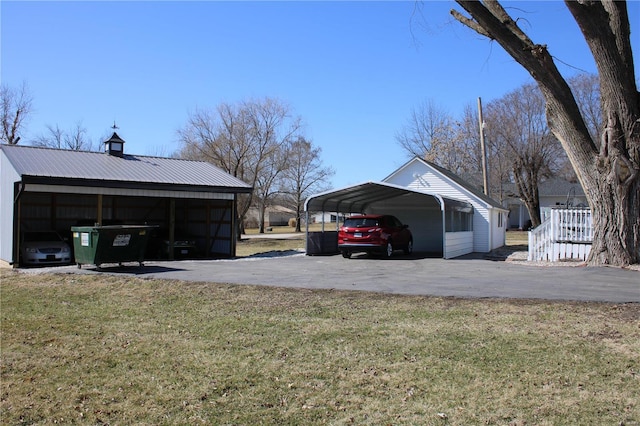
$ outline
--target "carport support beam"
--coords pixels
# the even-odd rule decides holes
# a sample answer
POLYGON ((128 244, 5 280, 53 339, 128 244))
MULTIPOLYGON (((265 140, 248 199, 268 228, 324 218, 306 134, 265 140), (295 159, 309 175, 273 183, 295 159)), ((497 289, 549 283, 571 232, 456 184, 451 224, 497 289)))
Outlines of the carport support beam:
POLYGON ((97 225, 101 226, 103 221, 103 194, 98 194, 97 197, 97 206, 96 219, 97 225))
POLYGON ((175 232, 175 198, 170 198, 169 203, 169 251, 168 256, 169 260, 174 260, 174 254, 175 232))

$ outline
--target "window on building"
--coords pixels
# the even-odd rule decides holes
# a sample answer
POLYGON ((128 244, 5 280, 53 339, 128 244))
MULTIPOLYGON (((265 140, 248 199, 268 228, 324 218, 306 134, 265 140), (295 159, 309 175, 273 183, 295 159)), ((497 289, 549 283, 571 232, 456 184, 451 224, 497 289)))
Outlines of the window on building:
POLYGON ((473 207, 467 203, 452 201, 445 201, 445 232, 467 232, 473 230, 473 207))

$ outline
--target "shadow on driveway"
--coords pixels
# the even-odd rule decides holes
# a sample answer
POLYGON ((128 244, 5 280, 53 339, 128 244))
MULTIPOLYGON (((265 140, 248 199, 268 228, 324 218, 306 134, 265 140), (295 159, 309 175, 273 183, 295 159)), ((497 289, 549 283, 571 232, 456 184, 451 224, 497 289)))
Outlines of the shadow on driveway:
POLYGON ((184 269, 162 265, 153 264, 155 265, 146 265, 142 266, 136 265, 110 265, 98 267, 94 265, 83 265, 81 271, 94 272, 101 272, 114 274, 135 275, 157 274, 168 273, 176 273, 184 270, 184 269))

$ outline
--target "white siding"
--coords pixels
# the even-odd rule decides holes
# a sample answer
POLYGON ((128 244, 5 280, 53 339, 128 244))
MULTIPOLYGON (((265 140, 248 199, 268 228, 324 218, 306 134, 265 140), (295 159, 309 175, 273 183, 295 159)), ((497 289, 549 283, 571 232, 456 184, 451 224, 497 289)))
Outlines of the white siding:
POLYGON ((474 251, 477 252, 485 253, 490 251, 489 245, 490 247, 489 238, 490 234, 489 225, 490 212, 485 208, 479 209, 476 203, 471 202, 474 207, 474 217, 473 222, 474 230, 474 251))
POLYGON ((500 216, 505 214, 499 206, 493 206, 484 199, 437 169, 415 157, 383 181, 390 183, 408 187, 414 190, 438 195, 447 198, 466 201, 472 204, 474 208, 473 233, 473 250, 477 252, 486 252, 504 245, 506 234, 506 216, 502 216, 503 222, 500 221, 500 216))
POLYGON ((428 168, 428 166, 420 162, 416 161, 407 165, 389 178, 386 182, 398 185, 406 186, 414 190, 440 195, 446 198, 466 201, 472 204, 474 208, 473 231, 473 251, 478 252, 488 252, 491 250, 490 245, 490 230, 489 225, 490 213, 485 204, 479 202, 477 198, 470 193, 440 174, 428 168))
POLYGON ((473 232, 447 232, 445 235, 445 243, 444 258, 447 259, 458 257, 473 252, 473 232))
POLYGON ((492 214, 495 216, 492 229, 493 234, 492 239, 492 243, 491 250, 501 247, 505 245, 506 241, 506 228, 508 221, 507 213, 496 210, 492 210, 492 214), (502 215, 502 218, 499 216, 502 215))
POLYGON ((14 189, 14 183, 20 180, 20 176, 11 165, 2 151, 0 151, 0 261, 10 263, 14 261, 13 256, 13 227, 14 189))

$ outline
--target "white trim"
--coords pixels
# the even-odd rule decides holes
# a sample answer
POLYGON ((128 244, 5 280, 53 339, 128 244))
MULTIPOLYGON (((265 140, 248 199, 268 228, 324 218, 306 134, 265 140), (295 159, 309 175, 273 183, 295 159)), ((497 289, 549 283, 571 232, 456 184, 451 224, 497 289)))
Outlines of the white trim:
MULTIPOLYGON (((488 244, 488 251, 490 251, 493 249, 494 229, 494 218, 493 209, 489 208, 488 215, 488 227, 489 225, 488 234, 489 239, 488 244)), ((500 214, 500 212, 497 213, 500 214)))
POLYGON ((200 199, 234 200, 234 193, 199 192, 158 190, 154 189, 149 190, 143 189, 119 188, 80 186, 51 185, 39 184, 26 184, 24 190, 28 192, 62 193, 75 194, 108 195, 127 196, 156 197, 200 199))

